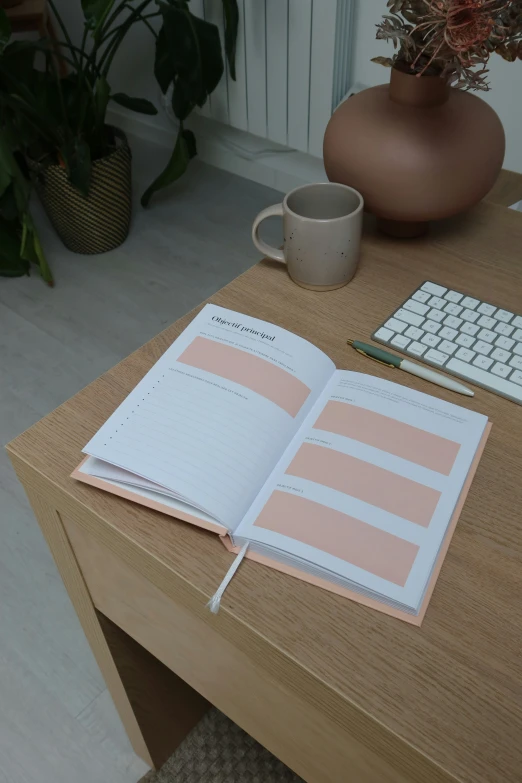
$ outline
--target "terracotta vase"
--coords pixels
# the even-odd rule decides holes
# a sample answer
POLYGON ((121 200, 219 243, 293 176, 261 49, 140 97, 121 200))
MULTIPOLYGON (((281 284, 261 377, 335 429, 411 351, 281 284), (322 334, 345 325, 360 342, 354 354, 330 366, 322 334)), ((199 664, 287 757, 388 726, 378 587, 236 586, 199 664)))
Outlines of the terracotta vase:
POLYGON ((346 100, 334 113, 327 127, 324 139, 324 163, 329 180, 351 186, 362 193, 367 210, 378 217, 380 228, 388 234, 405 237, 421 235, 427 229, 428 221, 445 218, 460 213, 480 201, 489 191, 495 182, 501 169, 505 151, 505 136, 501 122, 492 108, 474 94, 449 87, 444 80, 436 76, 417 76, 392 68, 390 84, 365 90, 346 100))

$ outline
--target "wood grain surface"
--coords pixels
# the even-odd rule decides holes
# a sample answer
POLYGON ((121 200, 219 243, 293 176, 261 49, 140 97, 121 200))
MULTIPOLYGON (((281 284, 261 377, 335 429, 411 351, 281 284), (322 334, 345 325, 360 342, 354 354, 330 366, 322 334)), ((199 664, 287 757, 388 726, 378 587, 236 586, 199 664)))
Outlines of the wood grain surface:
MULTIPOLYGON (((345 731, 314 705, 303 701, 299 694, 288 687, 291 682, 277 665, 270 672, 238 646, 223 638, 212 625, 168 596, 75 523, 67 522, 66 528, 74 544, 85 579, 94 602, 113 622, 118 629, 122 628, 140 643, 135 646, 157 658, 156 665, 175 670, 196 690, 204 691, 219 709, 304 778, 319 783, 341 783, 348 768, 354 781, 400 783, 419 780, 397 771, 378 754, 345 731)), ((146 690, 141 688, 141 702, 147 699, 146 690)), ((154 696, 150 701, 161 708, 154 696)))
POLYGON ((214 536, 71 480, 70 473, 80 460, 82 447, 188 323, 196 311, 184 317, 11 443, 8 449, 27 486, 96 539, 131 568, 247 656, 268 677, 284 680, 287 693, 318 713, 408 781, 456 780, 465 783, 514 783, 522 780, 522 691, 521 687, 522 501, 522 407, 479 388, 471 401, 367 360, 345 347, 347 337, 365 339, 423 280, 430 279, 516 312, 522 312, 522 215, 486 202, 462 218, 440 224, 428 238, 402 242, 375 235, 369 220, 358 274, 346 288, 320 295, 294 286, 281 266, 263 261, 211 298, 214 303, 274 322, 305 337, 330 355, 338 367, 379 375, 487 414, 494 426, 422 627, 418 629, 254 563, 244 563, 226 593, 218 617, 211 616, 204 607, 232 560, 214 536))
POLYGON ((509 207, 510 206, 522 199, 522 174, 507 170, 502 170, 496 183, 486 198, 490 202, 509 207))

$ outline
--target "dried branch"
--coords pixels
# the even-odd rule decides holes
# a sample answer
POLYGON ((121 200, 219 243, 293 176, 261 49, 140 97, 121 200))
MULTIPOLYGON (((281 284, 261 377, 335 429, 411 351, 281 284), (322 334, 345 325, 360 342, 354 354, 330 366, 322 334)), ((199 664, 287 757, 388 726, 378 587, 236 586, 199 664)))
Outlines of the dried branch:
POLYGON ((417 75, 436 73, 461 89, 489 90, 487 79, 487 64, 492 53, 496 52, 509 62, 522 58, 522 0, 387 0, 388 13, 383 16, 383 21, 377 25, 377 39, 391 41, 397 51, 392 58, 378 57, 372 61, 388 66, 403 63, 417 75))

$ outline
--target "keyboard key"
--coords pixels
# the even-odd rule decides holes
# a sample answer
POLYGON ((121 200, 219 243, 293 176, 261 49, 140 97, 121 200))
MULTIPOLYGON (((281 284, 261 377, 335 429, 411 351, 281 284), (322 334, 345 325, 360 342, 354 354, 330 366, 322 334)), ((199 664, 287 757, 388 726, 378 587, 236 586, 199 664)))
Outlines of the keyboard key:
POLYGON ((458 347, 456 344, 446 340, 445 340, 438 345, 438 350, 446 354, 452 355, 456 351, 458 347))
POLYGON ((460 333, 457 338, 455 342, 459 345, 468 348, 472 346, 475 341, 475 339, 469 335, 460 333))
POLYGON ((495 345, 506 350, 511 350, 515 342, 514 340, 509 338, 503 337, 499 337, 496 341, 495 345))
POLYGON ((434 363, 440 366, 442 366, 448 358, 448 356, 442 353, 437 350, 430 349, 425 353, 424 357, 425 359, 434 363))
POLYGON ((404 303, 403 308, 412 312, 416 313, 420 315, 425 315, 429 310, 429 306, 416 301, 411 299, 404 303))
POLYGON ((473 365, 484 369, 488 369, 493 364, 493 360, 483 355, 479 355, 473 362, 473 365))
POLYGON ((517 328, 522 328, 522 318, 521 316, 516 316, 513 320, 511 324, 517 328))
POLYGON ((475 322, 479 317, 479 313, 476 312, 469 309, 465 309, 461 315, 461 318, 466 321, 471 322, 475 322))
POLYGON ((480 317, 477 323, 480 326, 489 329, 493 329, 495 326, 497 322, 492 318, 484 315, 480 317))
POLYGON ((520 381, 513 382, 515 374, 514 372, 509 381, 485 371, 478 366, 474 366, 475 362, 471 365, 452 357, 446 365, 447 369, 457 373, 472 381, 475 381, 480 384, 491 390, 511 397, 519 402, 522 402, 522 385, 518 385, 520 381))
POLYGON ((375 332, 375 337, 381 340, 388 341, 393 337, 394 333, 394 332, 389 329, 383 327, 381 328, 375 332))
POLYGON ((462 312, 463 308, 463 307, 454 303, 451 302, 445 306, 444 311, 449 314, 457 316, 462 312))
POLYGON ((410 325, 404 334, 408 337, 415 340, 418 340, 423 336, 424 332, 420 329, 416 327, 410 325))
POLYGON ((490 316, 494 313, 497 308, 492 305, 486 303, 482 303, 478 308, 479 312, 485 315, 490 316))
POLYGON ((413 354, 417 356, 422 356, 427 349, 427 347, 419 342, 412 342, 408 348, 408 352, 413 354))
POLYGON ((460 303, 462 304, 461 305, 472 310, 474 310, 477 306, 479 304, 479 300, 475 299, 471 297, 465 297, 460 303))
POLYGON ((406 328, 407 324, 403 321, 399 321, 392 317, 384 325, 387 329, 391 329, 392 331, 402 333, 406 328))
POLYGON ((436 347, 440 341, 440 338, 432 334, 428 333, 422 338, 421 342, 426 345, 430 347, 436 347))
POLYGON ((495 328, 496 332, 505 336, 509 337, 513 331, 514 327, 505 323, 501 322, 500 321, 495 328))
POLYGON ((507 323, 512 320, 510 319, 513 317, 513 313, 505 310, 499 309, 495 315, 495 318, 503 322, 507 323))
POLYGON ((440 324, 430 320, 428 320, 424 323, 423 327, 424 331, 434 334, 437 333, 441 326, 440 324))
POLYGON ((509 362, 510 366, 518 370, 522 370, 522 357, 517 356, 513 356, 509 362))
POLYGON ((455 291, 450 290, 445 294, 444 298, 452 302, 457 303, 461 300, 463 295, 455 291))
POLYGON ((443 327, 438 334, 439 334, 440 337, 448 340, 452 340, 457 336, 458 332, 455 330, 448 327, 443 327))
POLYGON ((412 296, 412 298, 422 303, 423 303, 427 302, 430 298, 431 296, 432 295, 428 293, 421 290, 417 290, 412 296))
POLYGON ((475 324, 467 322, 464 322, 460 328, 461 332, 472 336, 476 335, 479 330, 479 326, 475 324))
POLYGON ((498 362, 489 370, 494 374, 500 377, 505 378, 511 373, 511 368, 504 364, 499 362, 498 362))
POLYGON ((431 309, 428 314, 427 318, 428 318, 435 321, 440 323, 446 318, 446 314, 442 311, 437 309, 431 309))
MULTIPOLYGON (((497 348, 492 352, 491 356, 494 360, 505 363, 509 361, 511 355, 509 352, 499 348, 497 348)), ((521 369, 522 367, 522 356, 521 358, 521 369)))
POLYGON ((456 317, 451 315, 450 315, 445 319, 444 324, 447 326, 453 328, 458 329, 459 327, 462 323, 462 319, 456 317))
POLYGON ((443 308, 445 304, 446 304, 444 300, 438 297, 435 296, 430 299, 428 303, 431 307, 439 309, 443 308))
POLYGON ((518 355, 522 355, 522 343, 518 343, 514 346, 513 351, 514 353, 518 355))
POLYGON ((442 286, 435 284, 431 282, 425 282, 421 287, 421 289, 435 295, 442 296, 448 289, 442 286))
POLYGON ((511 376, 511 381, 521 385, 522 387, 522 372, 518 371, 515 371, 511 376))
POLYGON ((512 336, 516 341, 522 341, 522 330, 518 328, 512 336))
POLYGON ((455 356, 462 360, 467 362, 471 362, 476 355, 476 353, 466 348, 459 348, 455 356))
POLYGON ((491 344, 478 340, 474 346, 474 350, 479 353, 487 356, 491 351, 493 347, 491 344))
POLYGON ((394 314, 394 318, 398 319, 407 323, 418 327, 423 323, 424 319, 423 317, 415 313, 406 310, 401 308, 394 314))
POLYGON ((411 340, 402 335, 396 335, 391 341, 391 345, 393 345, 401 349, 404 349, 409 343, 410 341, 411 340))
POLYGON ((478 339, 483 340, 490 343, 493 343, 497 336, 496 333, 491 331, 487 329, 482 329, 478 335, 478 339))

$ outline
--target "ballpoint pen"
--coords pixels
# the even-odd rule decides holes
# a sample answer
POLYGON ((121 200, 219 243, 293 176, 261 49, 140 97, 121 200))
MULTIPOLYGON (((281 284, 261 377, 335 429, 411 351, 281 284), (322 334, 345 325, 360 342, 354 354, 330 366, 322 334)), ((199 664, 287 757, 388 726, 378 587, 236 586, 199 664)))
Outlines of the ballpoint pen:
POLYGON ((446 376, 436 372, 427 367, 419 365, 388 352, 382 349, 358 341, 348 340, 347 344, 363 355, 389 367, 397 368, 435 384, 439 386, 467 396, 474 396, 474 392, 462 384, 446 376))

